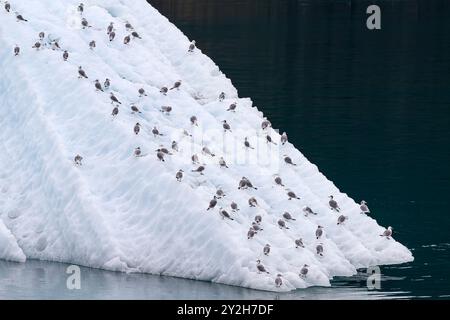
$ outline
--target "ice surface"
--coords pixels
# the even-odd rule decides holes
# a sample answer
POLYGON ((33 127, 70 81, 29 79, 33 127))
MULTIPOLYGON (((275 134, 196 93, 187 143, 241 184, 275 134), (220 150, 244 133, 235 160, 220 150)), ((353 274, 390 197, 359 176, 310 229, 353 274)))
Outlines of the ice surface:
POLYGON ((384 230, 374 219, 360 213, 359 206, 331 182, 291 144, 280 145, 280 135, 273 129, 263 131, 260 126, 264 116, 248 98, 239 98, 237 91, 215 64, 197 48, 192 54, 187 52, 190 41, 170 22, 144 1, 106 0, 86 1, 84 15, 92 27, 80 29, 81 16, 76 10, 79 1, 13 0, 10 5, 29 22, 18 22, 14 13, 0 12, 0 148, 0 258, 21 261, 27 258, 67 262, 110 270, 170 275, 266 290, 286 291, 311 286, 329 286, 332 276, 356 274, 356 268, 380 264, 402 263, 413 259, 410 251, 398 242, 379 236, 384 230), (69 59, 64 63, 61 50, 52 50, 50 44, 38 50, 32 48, 42 30, 46 32, 45 42, 58 38, 61 49, 69 51, 69 59), (338 214, 328 208, 328 195, 333 195, 348 219, 343 225, 337 225, 338 214), (163 145, 170 150, 172 140, 178 141, 179 151, 165 157, 165 163, 157 160, 155 150, 163 145), (261 226, 264 230, 248 241, 247 232, 256 213, 264 217, 261 226), (132 39, 129 45, 123 44, 127 19, 143 39, 132 39), (286 186, 300 196, 300 200, 288 200, 286 190, 272 182, 278 173, 286 186), (219 187, 227 194, 213 210, 206 211, 209 202, 219 187), (195 152, 206 166, 205 175, 190 172, 197 167, 190 159, 195 152), (102 84, 105 78, 111 79, 111 88, 105 93, 95 91, 93 81, 98 78, 102 84), (286 223, 290 229, 282 230, 276 224, 286 210, 297 219, 286 223), (119 113, 113 120, 109 92, 113 92, 121 102, 119 113), (241 176, 249 178, 258 189, 237 190, 241 176), (181 90, 170 90, 166 97, 159 92, 162 86, 172 86, 176 80, 182 80, 181 90), (110 42, 105 29, 111 21, 115 23, 116 39, 110 42), (219 214, 219 207, 225 208, 235 220, 223 220, 219 214), (306 204, 319 213, 305 217, 301 209, 306 204), (310 266, 308 276, 303 279, 297 274, 305 263, 310 266), (257 273, 256 262, 259 258, 270 274, 257 273), (314 234, 318 224, 324 227, 324 236, 317 241, 314 234), (282 161, 284 153, 289 155, 298 166, 289 166, 282 161), (274 281, 277 272, 283 275, 283 285, 276 289, 274 281), (203 146, 208 146, 217 156, 211 157, 200 153, 203 146), (90 79, 78 79, 78 66, 82 66, 90 79), (320 241, 324 247, 324 257, 317 256, 315 248, 320 241), (77 153, 83 156, 82 166, 74 166, 73 159, 77 153), (252 209, 246 201, 253 195, 260 205, 252 209), (160 107, 169 105, 174 109, 169 116, 160 112, 160 107), (233 131, 224 133, 221 122, 226 119, 233 131), (245 150, 243 142, 247 136, 255 150, 245 150), (184 170, 183 182, 177 182, 175 175, 180 168, 184 170), (294 239, 303 238, 305 248, 295 248, 294 239), (240 210, 231 214, 230 201, 238 203, 240 210), (132 153, 139 145, 144 157, 135 158, 132 153), (136 122, 141 123, 141 132, 136 136, 132 130, 136 122), (266 243, 271 244, 271 253, 266 257, 262 250, 266 243), (218 160, 223 155, 229 169, 219 167, 218 160), (232 102, 238 103, 235 114, 226 110, 232 102), (155 125, 164 135, 156 137, 150 132, 155 125), (136 104, 142 113, 130 113, 130 104, 136 104), (191 125, 189 119, 194 114, 198 119, 198 127, 191 125), (12 53, 16 44, 22 48, 19 57, 12 53), (149 96, 139 97, 137 90, 143 87, 149 96), (266 144, 266 133, 278 144, 266 144), (217 100, 221 91, 227 95, 224 102, 217 100), (91 40, 97 41, 93 51, 88 45, 91 40), (187 130, 193 137, 185 136, 182 130, 187 130))

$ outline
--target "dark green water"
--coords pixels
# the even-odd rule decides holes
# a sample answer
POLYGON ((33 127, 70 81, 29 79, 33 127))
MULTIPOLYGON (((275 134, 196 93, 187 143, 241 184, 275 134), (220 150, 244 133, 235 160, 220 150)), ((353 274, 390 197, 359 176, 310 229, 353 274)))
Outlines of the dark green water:
MULTIPOLYGON (((274 127, 287 132, 291 141, 341 189, 355 199, 365 199, 380 224, 394 226, 396 238, 414 251, 415 261, 407 265, 383 267, 381 272, 386 276, 381 289, 388 292, 401 291, 406 295, 418 297, 450 298, 450 204, 449 197, 450 167, 450 1, 417 0, 365 1, 275 0, 149 0, 157 8, 191 38, 196 40, 199 48, 213 59, 233 82, 242 97, 250 97, 272 122, 274 127), (381 7, 381 30, 371 31, 366 28, 366 6, 376 3, 381 7)), ((364 286, 365 282, 349 280, 338 285, 364 286)))

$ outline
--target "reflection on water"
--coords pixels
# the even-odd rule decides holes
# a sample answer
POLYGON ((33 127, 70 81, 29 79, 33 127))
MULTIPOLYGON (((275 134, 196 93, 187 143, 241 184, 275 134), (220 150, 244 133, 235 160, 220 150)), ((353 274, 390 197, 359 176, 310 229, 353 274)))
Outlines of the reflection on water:
POLYGON ((141 274, 128 274, 81 267, 81 290, 68 290, 66 286, 68 275, 66 271, 68 265, 56 263, 31 260, 23 264, 0 261, 0 299, 185 299, 189 300, 206 299, 232 299, 236 300, 255 299, 265 299, 269 300, 278 299, 367 299, 394 298, 408 298, 405 292, 396 292, 370 291, 362 285, 366 281, 364 276, 357 276, 347 279, 336 279, 331 288, 311 288, 285 293, 278 293, 254 290, 199 281, 170 277, 141 274))

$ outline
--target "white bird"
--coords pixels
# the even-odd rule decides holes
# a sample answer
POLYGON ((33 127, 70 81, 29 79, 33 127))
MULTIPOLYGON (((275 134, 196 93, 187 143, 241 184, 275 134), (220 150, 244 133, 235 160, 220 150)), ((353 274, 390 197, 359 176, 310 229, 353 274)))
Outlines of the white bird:
POLYGON ((261 261, 259 260, 255 261, 257 262, 257 267, 258 273, 264 272, 265 273, 269 274, 269 273, 261 263, 261 261))
POLYGON ((391 239, 389 238, 391 237, 393 232, 393 229, 390 225, 383 233, 383 234, 379 236, 383 236, 387 238, 387 239, 391 239))
POLYGON ((362 212, 360 213, 370 214, 370 211, 365 200, 362 200, 360 204, 360 208, 362 212))

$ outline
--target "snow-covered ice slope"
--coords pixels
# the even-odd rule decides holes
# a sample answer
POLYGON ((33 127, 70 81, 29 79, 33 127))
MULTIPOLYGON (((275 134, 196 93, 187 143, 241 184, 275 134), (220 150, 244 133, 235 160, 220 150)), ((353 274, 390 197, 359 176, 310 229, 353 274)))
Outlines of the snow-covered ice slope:
POLYGON ((380 264, 402 263, 413 259, 410 251, 392 238, 380 237, 384 230, 370 217, 361 213, 358 205, 329 181, 291 143, 281 144, 279 134, 273 128, 261 129, 263 116, 248 98, 238 98, 237 90, 213 62, 198 49, 188 54, 189 41, 176 27, 143 0, 86 0, 83 16, 76 11, 79 0, 12 0, 10 13, 0 9, 0 258, 21 261, 27 258, 67 262, 112 270, 170 275, 260 289, 285 291, 317 285, 327 285, 334 275, 353 275, 357 268, 380 264), (247 233, 256 214, 262 215, 262 229, 251 239, 247 239, 247 233), (143 39, 133 38, 127 46, 122 41, 130 32, 124 27, 127 19, 143 39), (117 116, 111 116, 110 91, 122 102, 117 116), (95 90, 93 81, 98 78, 102 84, 105 78, 111 79, 111 87, 103 92, 95 90), (218 188, 226 193, 214 209, 206 210, 218 188), (285 222, 289 229, 280 229, 277 224, 286 210, 297 220, 285 222), (242 176, 248 177, 257 189, 237 189, 242 176), (194 153, 205 166, 204 175, 191 171, 199 166, 190 161, 194 153), (158 160, 155 151, 162 145, 171 151, 164 162, 158 160), (166 96, 160 93, 160 87, 169 86, 182 79, 180 90, 170 90, 166 96), (342 213, 331 211, 328 205, 328 195, 334 195, 342 213), (110 22, 114 22, 116 37, 110 42, 105 30, 110 22), (46 33, 40 51, 32 48, 42 30, 46 33), (222 219, 219 213, 220 206, 228 211, 234 220, 222 219), (255 261, 259 259, 270 273, 258 273, 255 261), (319 214, 305 216, 301 208, 308 205, 319 214), (274 280, 277 273, 283 274, 283 285, 276 289, 274 280), (298 277, 304 263, 310 265, 307 277, 298 277), (83 67, 89 79, 78 79, 78 66, 83 67), (295 192, 301 199, 288 200, 286 188, 295 192), (318 225, 324 226, 324 235, 316 240, 315 232, 318 225), (83 158, 81 167, 74 165, 73 157, 79 153, 83 158), (58 39, 61 50, 53 50, 48 41, 58 39), (174 176, 179 169, 185 170, 183 180, 179 183, 174 176), (343 225, 337 225, 337 218, 341 213, 349 217, 343 225), (295 248, 294 240, 302 237, 306 248, 295 248), (283 155, 289 155, 298 166, 285 164, 283 155), (260 205, 250 208, 247 200, 254 196, 260 205), (274 184, 274 174, 279 174, 285 187, 274 184), (316 245, 323 243, 324 256, 316 255, 316 245), (201 152, 204 145, 217 155, 213 157, 201 152), (222 120, 227 120, 232 131, 223 132, 222 120), (86 17, 90 27, 81 29, 81 16, 86 17), (241 210, 234 212, 230 209, 231 200, 236 202, 241 210), (172 106, 170 114, 161 113, 160 106, 172 106), (137 121, 142 125, 138 136, 132 131, 137 121), (219 157, 226 159, 228 168, 219 167, 219 157), (270 255, 263 255, 263 246, 271 244, 270 255), (134 157, 134 149, 140 146, 143 157, 134 157), (243 144, 246 136, 254 149, 246 149, 243 144), (237 104, 236 112, 226 111, 233 101, 237 104), (132 103, 138 107, 142 113, 130 113, 132 103), (17 57, 12 53, 16 44, 22 49, 17 57), (151 131, 156 126, 163 136, 154 136, 151 131), (62 50, 69 51, 68 61, 63 61, 62 50), (190 124, 190 117, 196 115, 198 126, 190 124), (142 86, 148 95, 139 97, 138 90, 142 86), (179 151, 170 149, 173 140, 177 141, 179 151), (15 11, 29 21, 17 21, 15 11), (217 99, 221 91, 227 95, 224 101, 217 99), (87 44, 96 40, 96 46, 92 51, 87 44), (277 145, 265 142, 268 134, 277 145))

